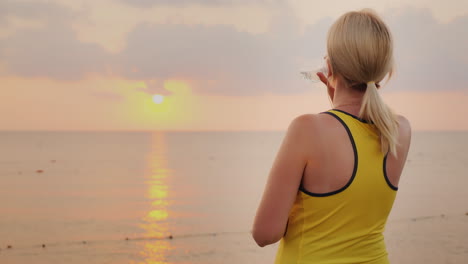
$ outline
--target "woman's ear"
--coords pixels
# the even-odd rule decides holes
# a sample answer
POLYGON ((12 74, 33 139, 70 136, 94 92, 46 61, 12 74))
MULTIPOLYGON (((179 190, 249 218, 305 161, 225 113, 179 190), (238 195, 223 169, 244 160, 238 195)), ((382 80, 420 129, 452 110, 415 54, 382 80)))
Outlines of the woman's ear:
POLYGON ((333 70, 331 66, 330 61, 328 57, 326 57, 326 62, 328 70, 327 78, 330 79, 333 75, 333 70))

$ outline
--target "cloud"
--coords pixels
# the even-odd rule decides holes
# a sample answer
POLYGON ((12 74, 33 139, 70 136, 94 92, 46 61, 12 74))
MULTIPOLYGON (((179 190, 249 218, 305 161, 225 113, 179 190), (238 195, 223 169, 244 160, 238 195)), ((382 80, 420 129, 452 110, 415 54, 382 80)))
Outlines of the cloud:
POLYGON ((280 2, 284 2, 284 0, 255 0, 257 1, 249 0, 175 0, 177 1, 171 0, 118 0, 128 5, 142 8, 146 8, 156 6, 173 6, 178 7, 192 5, 220 6, 240 5, 253 4, 268 4, 280 2))
POLYGON ((200 92, 214 93, 228 95, 240 95, 257 94, 266 92, 277 93, 301 92, 305 89, 309 89, 299 75, 300 62, 309 58, 322 58, 325 50, 325 43, 324 38, 326 30, 332 22, 329 18, 318 24, 308 28, 304 35, 299 34, 299 21, 294 16, 291 10, 283 9, 274 18, 269 31, 262 34, 251 34, 235 30, 232 26, 222 25, 212 26, 171 24, 159 25, 142 24, 136 27, 128 36, 127 46, 119 56, 120 73, 128 78, 137 79, 188 79, 196 81, 197 85, 196 89, 200 92))
POLYGON ((88 94, 94 97, 108 101, 115 102, 119 102, 124 101, 125 97, 121 95, 116 93, 105 91, 99 91, 95 92, 92 92, 88 94))
POLYGON ((106 74, 106 65, 112 60, 103 48, 96 44, 81 43, 77 41, 72 30, 62 25, 53 25, 49 24, 46 29, 38 30, 27 30, 19 33, 10 38, 4 43, 2 52, 0 54, 0 59, 6 62, 8 70, 14 74, 29 77, 46 77, 63 80, 78 80, 83 78, 88 74, 95 73, 106 74))
MULTIPOLYGON (((326 34, 333 20, 326 18, 306 27, 304 32, 299 32, 301 24, 292 10, 286 6, 276 9, 268 31, 259 35, 238 31, 233 26, 225 25, 208 26, 204 25, 160 24, 141 23, 128 34, 126 46, 120 53, 109 54, 100 45, 80 42, 72 28, 72 17, 84 15, 73 13, 61 6, 45 4, 35 6, 33 11, 9 6, 9 15, 36 16, 47 21, 46 28, 21 30, 3 40, 0 49, 0 63, 6 66, 8 73, 25 77, 42 76, 56 79, 79 80, 90 74, 106 75, 110 73, 134 80, 152 82, 147 89, 140 91, 162 92, 162 82, 167 79, 189 80, 197 93, 232 95, 252 95, 264 93, 275 93, 279 94, 298 93, 310 88, 299 76, 298 71, 304 63, 320 60, 325 53, 326 34), (47 17, 43 14, 52 14, 47 17), (61 14, 69 12, 66 16, 61 14)), ((468 42, 468 15, 446 24, 438 23, 427 9, 405 9, 384 13, 394 35, 397 66, 396 78, 389 83, 392 89, 439 90, 468 89, 468 78, 464 71, 468 66, 468 56, 465 52, 468 42)), ((212 3, 217 1, 204 1, 212 3)))
POLYGON ((199 81, 208 80, 220 87, 211 87, 211 92, 230 93, 252 93, 252 83, 257 91, 264 90, 281 91, 279 84, 287 85, 287 80, 291 80, 297 73, 292 71, 294 67, 294 59, 298 56, 297 50, 292 46, 296 43, 290 41, 284 42, 279 38, 268 34, 252 35, 247 33, 239 32, 228 26, 211 26, 157 25, 139 25, 129 36, 128 45, 119 56, 120 73, 129 78, 136 79, 189 79, 199 81))
POLYGON ((2 4, 7 12, 0 14, 0 21, 5 21, 4 17, 9 16, 26 17, 30 19, 37 19, 45 22, 45 26, 36 29, 32 28, 21 30, 3 40, 0 49, 0 61, 4 63, 10 73, 26 77, 47 77, 62 80, 78 80, 83 78, 88 74, 94 73, 105 74, 108 64, 113 60, 102 47, 96 44, 84 43, 77 40, 75 33, 72 28, 73 19, 77 14, 62 6, 50 3, 42 3, 7 2, 2 4))
POLYGON ((468 15, 459 18, 445 24, 437 22, 430 12, 425 9, 413 9, 415 8, 390 12, 387 14, 389 26, 393 32, 395 43, 396 74, 395 83, 391 85, 396 88, 399 86, 404 89, 419 90, 451 90, 468 89, 468 76, 465 71, 468 67, 468 55, 465 51, 468 46, 468 15))
POLYGON ((0 21, 6 22, 5 18, 8 16, 13 16, 24 17, 32 19, 43 19, 57 21, 68 21, 73 18, 78 14, 69 9, 68 9, 63 6, 51 2, 47 2, 21 1, 0 1, 0 21))

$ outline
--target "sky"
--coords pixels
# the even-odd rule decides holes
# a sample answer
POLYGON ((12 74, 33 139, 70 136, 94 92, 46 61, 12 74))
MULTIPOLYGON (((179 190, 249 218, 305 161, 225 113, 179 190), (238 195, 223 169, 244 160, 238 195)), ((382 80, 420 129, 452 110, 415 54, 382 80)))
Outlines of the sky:
POLYGON ((128 131, 151 130, 186 131, 227 130, 285 130, 292 119, 301 114, 321 112, 331 108, 324 86, 300 79, 299 71, 320 66, 326 51, 326 34, 333 21, 346 11, 372 8, 380 14, 391 30, 395 41, 396 74, 380 91, 384 99, 395 112, 405 115, 411 122, 414 130, 468 130, 468 73, 468 1, 460 0, 437 1, 429 0, 380 0, 321 1, 295 0, 178 0, 37 0, 31 1, 7 0, 0 2, 0 130, 66 130, 95 131, 123 130, 128 131), (152 100, 155 94, 164 96, 159 105, 152 100))

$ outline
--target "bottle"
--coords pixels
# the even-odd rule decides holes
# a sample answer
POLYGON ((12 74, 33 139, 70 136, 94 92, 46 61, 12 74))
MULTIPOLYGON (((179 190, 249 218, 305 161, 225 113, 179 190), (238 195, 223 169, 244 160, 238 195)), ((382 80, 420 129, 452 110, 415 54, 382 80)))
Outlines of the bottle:
POLYGON ((326 67, 322 67, 320 68, 315 70, 309 71, 300 71, 300 73, 304 79, 308 80, 314 83, 317 83, 321 81, 317 75, 317 73, 322 72, 326 77, 328 74, 328 70, 326 67))
POLYGON ((304 69, 300 70, 300 73, 304 79, 305 79, 312 82, 313 83, 317 83, 321 82, 320 78, 317 75, 317 73, 321 72, 322 73, 326 76, 328 76, 328 69, 327 65, 326 60, 324 60, 321 67, 317 67, 313 70, 308 70, 304 69))

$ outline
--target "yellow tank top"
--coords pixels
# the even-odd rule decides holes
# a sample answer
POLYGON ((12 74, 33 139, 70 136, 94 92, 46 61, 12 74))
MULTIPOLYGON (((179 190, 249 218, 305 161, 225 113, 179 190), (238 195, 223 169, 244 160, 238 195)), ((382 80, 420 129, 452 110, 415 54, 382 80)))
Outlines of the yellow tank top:
POLYGON ((328 193, 312 193, 306 190, 301 186, 290 214, 285 235, 281 240, 277 253, 275 264, 304 264, 308 263, 321 264, 345 264, 355 263, 378 264, 389 263, 383 235, 387 218, 391 210, 396 194, 397 188, 390 183, 385 172, 386 156, 381 151, 379 138, 375 126, 348 113, 335 109, 323 113, 335 117, 346 129, 353 147, 355 160, 352 175, 346 185, 341 189, 328 193))

